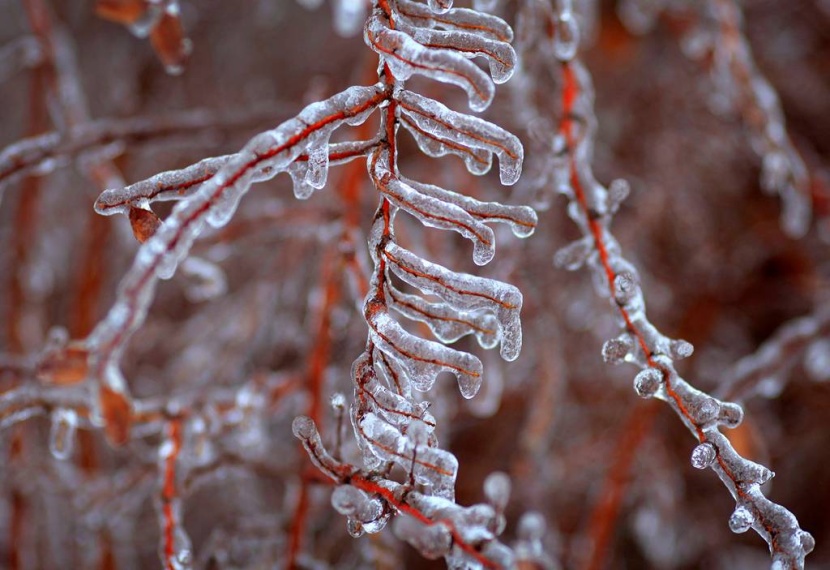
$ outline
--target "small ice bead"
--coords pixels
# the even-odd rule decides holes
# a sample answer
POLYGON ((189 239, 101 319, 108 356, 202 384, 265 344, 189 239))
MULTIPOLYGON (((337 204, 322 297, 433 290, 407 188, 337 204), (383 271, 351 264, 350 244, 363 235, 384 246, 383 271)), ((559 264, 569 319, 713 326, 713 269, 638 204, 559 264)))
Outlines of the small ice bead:
POLYGON ((299 439, 306 440, 312 438, 316 432, 316 426, 313 420, 307 416, 298 416, 293 420, 292 427, 292 431, 295 437, 299 439))
POLYGON ((637 293, 637 284, 633 275, 629 272, 623 272, 614 276, 614 294, 616 302, 621 305, 627 305, 637 293))
POLYGON ((691 464, 697 469, 704 469, 710 466, 714 461, 717 455, 717 451, 714 445, 709 442, 703 442, 694 448, 691 455, 691 464))
POLYGON ((711 422, 718 418, 721 407, 719 402, 714 398, 704 396, 697 409, 693 411, 696 422, 701 425, 711 422))
POLYGON ((634 390, 641 398, 651 398, 656 394, 661 385, 663 379, 663 375, 661 371, 655 368, 646 368, 638 373, 635 377, 634 382, 634 390))
POLYGON ((608 187, 607 204, 607 209, 612 212, 616 212, 620 205, 630 194, 630 185, 625 179, 614 179, 608 187))
POLYGON ((561 61, 570 61, 576 54, 579 42, 579 30, 576 22, 571 13, 569 12, 563 14, 557 19, 555 36, 554 41, 554 55, 561 61))
POLYGON ((347 531, 349 535, 353 538, 358 538, 362 537, 366 533, 361 522, 357 520, 352 518, 347 518, 347 531))
POLYGON ((605 363, 616 365, 620 364, 624 361, 631 348, 631 343, 623 337, 618 337, 607 341, 603 344, 602 351, 602 357, 605 363))
POLYGON ((341 410, 345 409, 347 404, 346 398, 343 393, 337 392, 332 395, 330 400, 330 404, 333 409, 337 410, 341 410))
POLYGON ((545 535, 546 529, 546 523, 544 518, 539 512, 531 511, 523 515, 519 521, 517 535, 524 540, 539 540, 545 535))
POLYGON ((431 10, 436 13, 444 13, 450 10, 453 4, 453 0, 428 0, 428 4, 431 10))
POLYGON ((812 535, 808 532, 804 531, 799 531, 798 536, 799 541, 802 547, 804 554, 808 554, 814 550, 815 546, 815 540, 812 535))
POLYGON ((738 404, 732 403, 721 403, 718 419, 718 423, 730 428, 734 428, 741 424, 743 417, 743 409, 738 404))
POLYGON ((694 348, 692 344, 684 340, 680 339, 678 340, 672 340, 670 344, 670 350, 672 358, 676 360, 687 358, 693 354, 694 348))
POLYGON ((484 486, 484 492, 489 503, 498 511, 503 511, 509 500, 511 489, 511 482, 509 476, 502 472, 493 472, 485 479, 484 486))
POLYGON ((754 518, 751 512, 744 506, 738 506, 729 518, 729 526, 731 531, 739 534, 745 532, 750 529, 754 521, 754 518))

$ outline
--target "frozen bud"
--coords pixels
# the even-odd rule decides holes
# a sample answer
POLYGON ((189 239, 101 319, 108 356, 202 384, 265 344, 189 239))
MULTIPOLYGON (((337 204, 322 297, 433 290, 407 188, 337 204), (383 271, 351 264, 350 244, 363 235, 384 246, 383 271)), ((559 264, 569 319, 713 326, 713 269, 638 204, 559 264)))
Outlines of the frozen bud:
POLYGON ((775 476, 775 473, 771 470, 761 465, 759 465, 755 473, 755 482, 760 485, 764 485, 766 483, 775 476))
POLYGON ((606 363, 616 365, 624 362, 632 347, 631 341, 628 335, 620 335, 622 336, 607 341, 603 344, 602 351, 602 358, 606 363))
POLYGON ((623 272, 616 275, 614 279, 614 294, 616 302, 620 305, 627 305, 637 293, 637 284, 633 275, 629 272, 623 272))
POLYGON ((340 513, 346 515, 350 515, 354 513, 358 510, 358 503, 363 502, 365 498, 360 490, 348 485, 340 485, 332 492, 331 499, 332 506, 340 513))
POLYGON ((684 340, 672 340, 670 344, 670 352, 673 359, 678 360, 686 358, 692 355, 694 348, 692 344, 684 340))
POLYGON ((307 416, 297 416, 292 423, 292 430, 295 437, 302 440, 307 440, 312 438, 317 432, 316 426, 313 420, 307 416))
POLYGON ((801 531, 797 534, 805 555, 811 553, 815 547, 815 540, 809 532, 801 531))
POLYGON ((703 396, 702 400, 697 407, 697 409, 693 411, 696 422, 700 425, 707 424, 717 419, 721 408, 720 403, 714 398, 703 396))
POLYGON ((493 472, 484 480, 484 492, 488 502, 499 512, 503 511, 508 503, 511 491, 511 482, 509 476, 502 472, 493 472))
POLYGON ((750 529, 754 521, 754 518, 751 512, 743 505, 737 507, 730 517, 729 520, 729 526, 733 533, 743 533, 750 529))
POLYGON ((331 406, 334 410, 341 411, 345 409, 347 403, 344 394, 337 392, 332 395, 330 401, 331 406))
POLYGON ((530 541, 539 540, 546 534, 546 525, 544 517, 539 512, 531 511, 523 515, 519 521, 517 533, 520 538, 530 541))
POLYGON ((453 4, 453 0, 428 0, 428 4, 431 10, 436 13, 444 13, 451 9, 453 4))
POLYGON ((663 379, 663 375, 661 371, 655 368, 646 368, 641 371, 635 376, 634 383, 635 392, 642 398, 650 398, 654 396, 660 387, 663 379))
POLYGON ((720 407, 718 418, 718 423, 730 428, 734 428, 740 425, 743 419, 743 409, 738 404, 732 403, 722 403, 720 407))
POLYGON ((607 202, 607 210, 612 213, 614 213, 618 210, 620 205, 630 194, 630 187, 627 181, 623 179, 614 179, 608 187, 607 202))
POLYGON ((562 13, 556 21, 556 28, 554 42, 554 55, 561 61, 569 61, 575 56, 578 48, 579 40, 579 28, 571 12, 567 11, 562 13))
POLYGON ((703 442, 694 448, 691 455, 691 462, 693 466, 698 469, 704 469, 710 466, 716 458, 717 454, 717 450, 713 444, 709 442, 703 442))

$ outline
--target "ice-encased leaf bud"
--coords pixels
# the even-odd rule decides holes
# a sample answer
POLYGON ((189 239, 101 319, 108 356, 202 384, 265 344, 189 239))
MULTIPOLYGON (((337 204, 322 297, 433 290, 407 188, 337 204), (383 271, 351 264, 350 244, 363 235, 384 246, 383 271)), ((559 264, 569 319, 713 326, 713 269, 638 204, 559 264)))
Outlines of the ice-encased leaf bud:
POLYGON ((692 344, 684 340, 680 339, 678 340, 672 340, 670 344, 670 350, 672 358, 676 360, 687 358, 693 354, 694 348, 692 344))
POLYGON ((710 466, 715 460, 717 455, 717 451, 714 445, 710 442, 703 442, 694 448, 691 455, 691 462, 693 466, 698 469, 704 469, 710 466))
POLYGON ((743 419, 743 410, 741 406, 737 404, 728 402, 721 403, 718 418, 718 423, 730 428, 734 428, 740 425, 743 419))
POLYGON ((519 521, 518 526, 517 535, 524 540, 539 540, 545 535, 546 529, 546 523, 544 518, 539 512, 531 511, 524 514, 519 521))
POLYGON ((632 347, 631 338, 627 335, 622 335, 616 338, 610 339, 603 344, 602 351, 602 358, 606 363, 615 365, 623 363, 626 357, 630 352, 632 347))
POLYGON ((641 398, 651 398, 656 394, 662 384, 663 374, 659 369, 650 367, 642 370, 635 376, 634 383, 634 390, 641 398))

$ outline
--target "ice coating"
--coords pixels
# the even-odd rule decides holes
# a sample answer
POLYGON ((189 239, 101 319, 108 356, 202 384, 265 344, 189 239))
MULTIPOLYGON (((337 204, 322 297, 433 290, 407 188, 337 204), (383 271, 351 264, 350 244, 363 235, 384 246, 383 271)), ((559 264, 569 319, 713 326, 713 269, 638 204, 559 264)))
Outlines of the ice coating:
POLYGON ((518 138, 501 128, 480 118, 456 112, 438 102, 408 91, 403 91, 398 95, 403 115, 410 118, 418 129, 440 140, 447 140, 474 149, 480 149, 495 154, 499 157, 500 176, 502 184, 511 185, 515 183, 521 174, 521 167, 524 154, 522 145, 518 138))

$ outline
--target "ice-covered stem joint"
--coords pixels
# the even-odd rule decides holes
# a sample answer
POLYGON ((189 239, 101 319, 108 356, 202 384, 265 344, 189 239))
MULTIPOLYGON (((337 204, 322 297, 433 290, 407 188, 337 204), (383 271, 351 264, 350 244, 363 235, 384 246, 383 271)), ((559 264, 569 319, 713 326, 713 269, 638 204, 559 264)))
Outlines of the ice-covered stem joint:
POLYGON ((379 532, 394 515, 394 533, 417 549, 427 558, 445 558, 450 568, 484 569, 513 568, 515 559, 513 552, 495 538, 504 528, 503 511, 510 494, 509 481, 505 475, 495 473, 484 482, 487 502, 463 508, 447 498, 429 495, 414 490, 411 485, 401 484, 385 478, 372 470, 360 469, 353 465, 335 460, 325 448, 313 420, 305 416, 294 419, 293 434, 300 440, 314 464, 337 485, 331 500, 334 508, 347 517, 349 533, 357 537, 366 532, 379 532))
POLYGON ((692 454, 692 463, 697 469, 712 468, 736 500, 736 508, 728 523, 733 532, 744 532, 752 527, 768 542, 773 559, 773 568, 803 568, 805 556, 814 548, 814 538, 800 528, 792 512, 766 498, 760 487, 774 475, 771 471, 740 456, 720 430, 720 426, 735 427, 741 422, 743 411, 737 404, 720 401, 696 389, 679 376, 674 367, 674 361, 691 355, 692 347, 688 342, 666 338, 648 319, 636 268, 622 256, 621 249, 609 229, 612 218, 628 191, 627 183, 615 181, 607 189, 594 178, 591 163, 596 124, 593 108, 593 90, 588 72, 578 59, 564 57, 561 62, 562 105, 558 133, 561 151, 556 158, 559 163, 557 190, 564 192, 570 201, 568 212, 583 234, 582 238, 557 252, 554 262, 569 269, 576 269, 585 264, 590 268, 597 293, 609 300, 617 315, 621 334, 603 345, 603 358, 610 363, 630 362, 641 368, 634 381, 634 389, 643 398, 655 397, 667 402, 699 441, 692 454))

